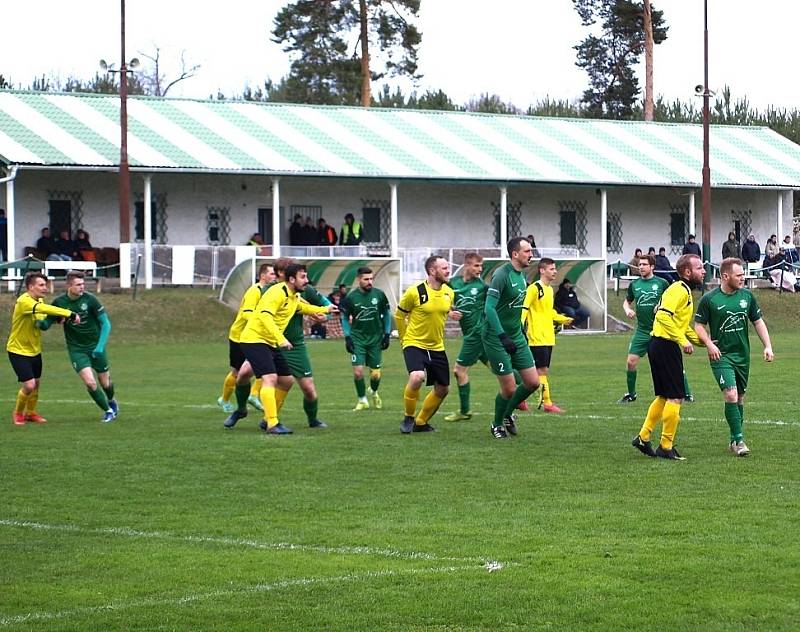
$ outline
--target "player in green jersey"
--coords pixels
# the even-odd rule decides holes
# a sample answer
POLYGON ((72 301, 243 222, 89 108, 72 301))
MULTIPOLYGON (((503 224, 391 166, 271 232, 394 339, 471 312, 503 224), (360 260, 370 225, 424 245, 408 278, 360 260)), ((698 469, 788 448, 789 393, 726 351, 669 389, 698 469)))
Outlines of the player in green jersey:
POLYGON ((345 337, 346 350, 351 356, 355 387, 358 399, 354 411, 366 410, 370 407, 367 395, 372 399, 373 405, 376 409, 382 408, 382 402, 378 392, 381 376, 382 350, 388 349, 390 342, 391 320, 391 311, 388 299, 383 291, 373 286, 374 280, 373 271, 368 267, 360 267, 357 271, 357 288, 348 293, 340 303, 339 308, 342 315, 342 326, 345 337), (370 367, 370 385, 368 390, 365 383, 364 366, 370 367))
POLYGON ((773 362, 774 356, 769 333, 756 300, 752 293, 744 287, 745 274, 742 261, 737 258, 725 258, 720 265, 721 286, 702 296, 696 311, 694 328, 699 338, 706 346, 713 375, 723 394, 724 400, 724 414, 730 430, 729 450, 736 456, 746 456, 750 452, 743 439, 744 399, 748 381, 750 361, 750 348, 747 321, 751 321, 764 347, 763 357, 766 362, 773 362))
MULTIPOLYGON (((66 276, 66 293, 54 299, 52 304, 80 315, 80 322, 64 321, 63 325, 67 349, 73 369, 77 372, 87 389, 91 398, 103 412, 102 422, 111 422, 118 416, 119 408, 109 370, 109 364, 105 349, 111 329, 111 323, 103 306, 94 295, 85 291, 85 277, 81 271, 69 271, 66 276)), ((58 319, 49 315, 42 327, 46 328, 58 319)))
POLYGON ((539 386, 539 380, 532 354, 521 326, 521 317, 527 286, 524 270, 529 266, 533 254, 531 244, 523 238, 517 237, 509 241, 507 247, 509 261, 495 272, 488 290, 484 311, 485 320, 482 329, 483 342, 492 372, 498 377, 499 391, 495 400, 495 412, 491 430, 492 436, 501 439, 517 433, 513 412, 517 405, 531 395, 539 386), (517 386, 513 375, 514 368, 519 372, 522 382, 517 386))
POLYGON ((483 257, 474 251, 464 255, 463 274, 452 278, 449 284, 455 293, 454 310, 461 313, 460 325, 462 333, 462 344, 453 371, 458 386, 459 398, 459 410, 444 417, 445 421, 459 421, 471 419, 470 402, 470 385, 468 372, 471 366, 479 362, 487 365, 488 359, 484 350, 482 335, 483 314, 488 286, 481 277, 483 269, 483 257))

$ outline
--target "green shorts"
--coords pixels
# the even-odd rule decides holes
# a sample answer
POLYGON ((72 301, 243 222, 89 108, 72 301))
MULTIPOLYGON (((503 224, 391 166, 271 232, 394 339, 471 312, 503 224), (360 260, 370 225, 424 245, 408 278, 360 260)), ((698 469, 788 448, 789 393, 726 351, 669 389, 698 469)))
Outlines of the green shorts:
POLYGON ((304 377, 308 378, 313 376, 310 360, 305 343, 294 346, 291 350, 280 349, 280 352, 288 364, 292 377, 299 379, 304 377))
POLYGON ((108 371, 109 367, 107 356, 105 352, 97 355, 93 357, 92 350, 74 349, 68 347, 68 352, 71 365, 76 372, 79 372, 85 368, 90 367, 97 373, 104 373, 108 371))
POLYGON ((747 389, 749 373, 749 364, 743 365, 734 364, 728 360, 724 356, 718 361, 711 363, 711 369, 716 382, 722 391, 732 388, 736 388, 740 396, 744 395, 747 389))
POLYGON ((488 358, 484 348, 481 329, 480 327, 475 327, 466 335, 462 338, 462 345, 457 358, 456 363, 464 367, 470 367, 474 365, 478 362, 484 363, 488 363, 488 358))
POLYGON ((648 346, 651 337, 649 333, 646 333, 637 329, 633 335, 630 341, 628 352, 629 355, 635 355, 641 358, 647 354, 648 346))
POLYGON ((506 375, 512 373, 514 369, 523 370, 536 366, 533 357, 524 334, 521 331, 511 337, 517 348, 513 355, 508 354, 500 342, 498 336, 489 332, 487 328, 483 333, 483 343, 491 371, 496 375, 506 375))
POLYGON ((366 341, 353 337, 353 353, 350 354, 350 363, 354 366, 367 366, 371 369, 380 369, 383 358, 383 351, 381 348, 381 341, 366 341))

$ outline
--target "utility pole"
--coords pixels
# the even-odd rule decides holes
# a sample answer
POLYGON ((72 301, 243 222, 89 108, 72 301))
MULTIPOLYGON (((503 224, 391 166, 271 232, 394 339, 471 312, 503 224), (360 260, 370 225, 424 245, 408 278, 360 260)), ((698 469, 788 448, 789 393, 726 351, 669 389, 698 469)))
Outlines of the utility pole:
POLYGON ((121 132, 120 145, 119 186, 119 227, 120 243, 130 243, 130 178, 127 147, 127 72, 125 44, 125 0, 121 0, 121 69, 119 75, 120 117, 120 128, 121 132))
MULTIPOLYGON (((708 0, 704 0, 704 75, 703 98, 703 158, 702 181, 702 254, 704 262, 710 261, 711 225, 711 189, 709 155, 710 135, 709 131, 710 123, 709 102, 710 96, 708 74, 708 0)), ((710 275, 710 265, 706 272, 706 280, 710 275)))

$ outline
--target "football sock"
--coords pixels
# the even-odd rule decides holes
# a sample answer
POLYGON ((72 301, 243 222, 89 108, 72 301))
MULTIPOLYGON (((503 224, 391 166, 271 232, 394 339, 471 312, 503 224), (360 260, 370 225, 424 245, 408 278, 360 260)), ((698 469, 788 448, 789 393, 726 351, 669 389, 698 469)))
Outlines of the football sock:
POLYGON ((504 417, 510 400, 503 398, 499 392, 495 399, 495 410, 494 419, 492 425, 494 427, 500 427, 504 425, 504 417))
POLYGON ((113 382, 109 382, 109 386, 107 387, 102 387, 105 393, 107 398, 109 401, 114 399, 115 391, 114 385, 113 382))
POLYGON ((250 396, 259 397, 262 386, 262 379, 258 378, 252 382, 251 389, 249 394, 250 396))
POLYGON ((223 385, 221 396, 222 400, 226 402, 230 400, 234 392, 236 385, 236 377, 232 372, 228 372, 224 380, 223 385))
POLYGON ((105 411, 109 410, 109 406, 108 401, 105 394, 102 389, 97 387, 93 390, 87 387, 87 392, 88 390, 90 396, 101 410, 105 411))
POLYGON ((660 442, 661 447, 668 450, 673 447, 675 435, 680 421, 680 412, 681 404, 666 401, 663 412, 663 424, 660 442))
POLYGON ((37 387, 32 391, 28 397, 26 408, 26 412, 30 413, 35 411, 38 403, 39 393, 39 388, 37 387))
POLYGON ((371 371, 370 376, 370 387, 373 392, 377 392, 380 384, 381 378, 381 371, 376 369, 371 371))
POLYGON ((414 416, 419 398, 420 389, 413 390, 407 385, 404 391, 404 412, 406 416, 414 416))
POLYGON ((650 406, 645 420, 639 433, 642 440, 649 441, 654 430, 659 421, 661 420, 666 402, 665 398, 659 396, 654 399, 650 406))
POLYGON ((354 378, 355 387, 358 398, 361 399, 366 397, 366 390, 365 381, 363 377, 361 378, 354 378))
POLYGON ((279 414, 288 395, 289 391, 278 388, 276 388, 275 393, 276 409, 278 414, 279 414))
POLYGON ((523 383, 523 381, 521 375, 517 369, 514 369, 513 372, 515 383, 517 386, 523 383))
POLYGON ((725 417, 730 429, 730 438, 731 442, 743 441, 743 422, 738 404, 726 402, 724 406, 725 417))
POLYGON ((260 400, 264 409, 264 418, 269 428, 271 428, 278 424, 278 413, 276 401, 276 388, 272 387, 262 386, 259 394, 260 400))
POLYGON ((530 389, 523 384, 519 384, 516 389, 510 400, 508 400, 507 407, 504 413, 505 416, 511 415, 518 405, 536 391, 530 389))
POLYGON ((541 387, 541 402, 545 405, 551 405, 552 403, 549 382, 547 375, 541 375, 539 376, 541 387))
POLYGON ((318 412, 318 398, 310 401, 303 398, 303 409, 307 417, 307 421, 311 423, 316 420, 318 412))
POLYGON ((685 393, 687 397, 691 396, 691 391, 686 373, 685 374, 685 370, 683 373, 683 380, 685 393))
POLYGON ((15 405, 14 412, 17 413, 24 413, 27 407, 29 395, 24 393, 24 392, 21 388, 18 392, 15 405))
POLYGON ((462 385, 458 385, 459 398, 460 404, 460 412, 464 414, 468 413, 470 408, 470 383, 468 382, 462 385))
POLYGON ((637 371, 626 371, 627 391, 625 391, 629 394, 636 394, 636 387, 637 371))
POLYGON ((427 395, 423 401, 423 404, 419 414, 415 420, 417 425, 425 425, 438 409, 443 399, 437 395, 433 389, 427 395))
POLYGON ((237 384, 235 388, 235 394, 237 407, 237 411, 242 412, 247 411, 247 402, 250 392, 250 385, 247 383, 243 384, 237 384))

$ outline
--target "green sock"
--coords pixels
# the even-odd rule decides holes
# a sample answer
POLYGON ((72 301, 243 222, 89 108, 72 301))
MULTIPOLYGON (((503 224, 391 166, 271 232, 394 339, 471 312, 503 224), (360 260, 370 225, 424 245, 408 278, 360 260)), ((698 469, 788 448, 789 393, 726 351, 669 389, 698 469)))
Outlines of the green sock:
POLYGON ((686 373, 684 370, 683 377, 683 378, 685 393, 687 397, 691 396, 691 391, 686 373))
POLYGON ((303 408, 305 413, 307 417, 308 422, 311 423, 317 419, 318 409, 318 398, 310 401, 303 398, 303 408))
POLYGON ((460 411, 463 415, 469 412, 470 402, 470 384, 471 383, 467 382, 462 385, 458 385, 459 396, 460 404, 460 411))
POLYGON ((380 384, 380 378, 372 378, 371 376, 370 381, 370 387, 373 392, 377 392, 378 389, 380 384))
POLYGON ((111 400, 115 398, 114 397, 115 391, 113 382, 110 382, 108 387, 107 388, 103 387, 107 400, 111 400))
POLYGON ((730 403, 726 402, 724 406, 725 417, 730 429, 731 442, 743 441, 742 417, 737 403, 730 403))
POLYGON ((365 382, 364 378, 354 379, 355 386, 357 394, 359 399, 366 397, 366 389, 365 382))
POLYGON ((109 406, 108 401, 105 394, 101 388, 95 387, 94 391, 88 388, 86 389, 91 397, 101 410, 105 411, 109 410, 109 406))
POLYGON ((504 399, 499 392, 496 397, 495 404, 495 412, 494 419, 492 425, 494 427, 500 427, 504 425, 504 420, 505 411, 508 405, 509 400, 504 399))
MULTIPOLYGON (((636 394, 636 388, 637 372, 628 370, 627 372, 626 370, 627 390, 627 394, 636 394)), ((684 377, 685 380, 685 374, 684 377)))
POLYGON ((741 420, 742 418, 742 423, 743 425, 744 417, 744 408, 743 404, 739 403, 737 405, 739 409, 741 420))
POLYGON ((244 385, 237 384, 235 388, 235 393, 237 405, 237 412, 245 412, 247 409, 247 404, 250 393, 251 387, 249 383, 244 385))
POLYGON ((518 370, 514 369, 513 372, 515 383, 518 387, 523 381, 521 375, 518 370))
POLYGON ((511 415, 519 404, 535 392, 536 389, 531 390, 523 384, 519 384, 516 389, 510 400, 508 400, 507 407, 504 415, 511 415))

